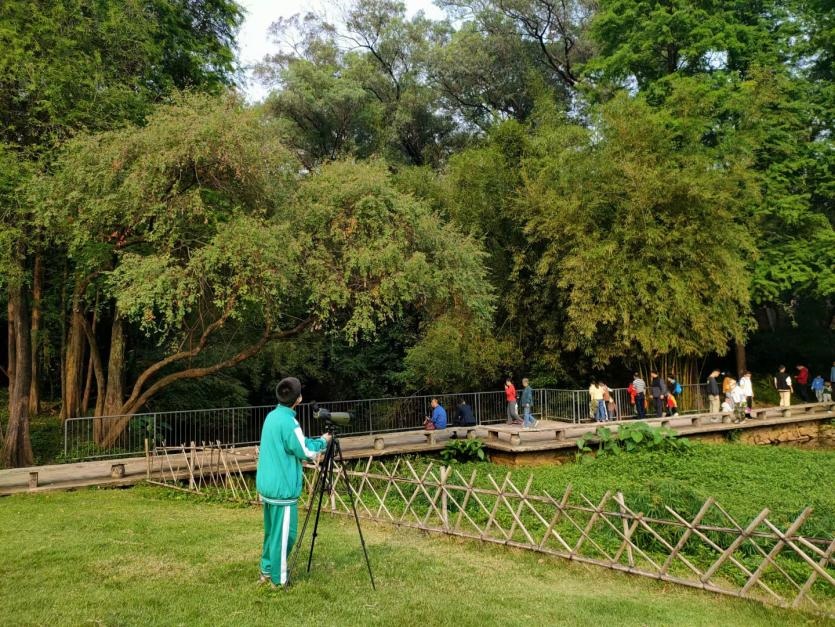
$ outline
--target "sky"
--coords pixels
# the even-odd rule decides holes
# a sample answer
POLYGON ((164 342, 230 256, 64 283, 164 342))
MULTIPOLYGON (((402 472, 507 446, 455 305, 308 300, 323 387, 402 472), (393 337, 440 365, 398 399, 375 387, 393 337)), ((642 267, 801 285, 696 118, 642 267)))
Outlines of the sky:
MULTIPOLYGON (((311 11, 324 12, 327 16, 335 13, 337 5, 336 0, 237 0, 247 12, 238 36, 239 50, 239 61, 245 67, 250 66, 275 50, 275 46, 269 41, 267 31, 270 25, 280 17, 289 17, 295 14, 311 11)), ((429 17, 438 18, 443 16, 442 11, 432 4, 432 0, 405 0, 409 16, 421 10, 429 17)), ((248 76, 244 88, 248 99, 253 102, 262 100, 268 91, 248 76)))

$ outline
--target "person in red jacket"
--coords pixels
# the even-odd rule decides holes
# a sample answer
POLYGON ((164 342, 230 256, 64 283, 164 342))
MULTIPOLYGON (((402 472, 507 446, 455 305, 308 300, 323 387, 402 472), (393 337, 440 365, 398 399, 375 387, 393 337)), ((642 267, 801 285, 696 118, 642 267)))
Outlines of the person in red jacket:
POLYGON ((809 391, 808 387, 809 371, 804 365, 797 365, 796 368, 798 372, 795 378, 797 385, 797 390, 804 402, 809 403, 809 391))
POLYGON ((521 425, 523 422, 518 413, 517 404, 517 392, 511 378, 507 377, 505 384, 505 390, 507 405, 507 424, 521 425))

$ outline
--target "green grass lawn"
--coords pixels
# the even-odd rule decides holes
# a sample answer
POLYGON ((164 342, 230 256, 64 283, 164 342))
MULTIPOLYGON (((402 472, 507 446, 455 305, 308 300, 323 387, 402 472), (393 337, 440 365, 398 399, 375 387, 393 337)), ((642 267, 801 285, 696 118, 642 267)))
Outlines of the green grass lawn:
POLYGON ((152 488, 141 487, 118 491, 98 490, 9 497, 0 501, 0 528, 4 529, 0 551, 0 624, 355 625, 602 625, 771 625, 826 624, 824 620, 711 594, 529 553, 384 526, 365 524, 366 537, 378 587, 376 594, 370 588, 352 519, 324 517, 311 576, 299 576, 293 589, 275 591, 255 586, 261 538, 261 512, 255 508, 234 508, 152 488))

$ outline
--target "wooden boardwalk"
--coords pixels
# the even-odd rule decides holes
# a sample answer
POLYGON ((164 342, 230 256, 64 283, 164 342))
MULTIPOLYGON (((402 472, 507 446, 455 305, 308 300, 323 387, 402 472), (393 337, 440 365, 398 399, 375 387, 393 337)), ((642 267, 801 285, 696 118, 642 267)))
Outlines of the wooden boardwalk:
MULTIPOLYGON (((146 480, 150 462, 144 457, 127 458, 2 470, 0 474, 0 496, 23 492, 34 492, 102 486, 109 487, 131 485, 146 480)), ((756 409, 754 419, 732 424, 729 416, 720 414, 692 414, 663 418, 646 419, 647 424, 669 426, 683 436, 695 436, 732 430, 743 430, 816 421, 823 422, 835 418, 835 403, 796 405, 788 409, 775 407, 756 409)), ((540 421, 535 428, 529 429, 508 425, 490 425, 477 427, 471 435, 481 439, 489 451, 501 454, 520 454, 574 449, 579 438, 593 432, 601 423, 576 424, 557 421, 540 421)), ((441 451, 452 436, 467 437, 467 432, 448 429, 429 433, 422 430, 340 438, 345 459, 377 457, 410 453, 423 453, 441 451)), ((256 456, 255 447, 232 448, 240 468, 245 472, 255 470, 256 456)), ((613 430, 632 421, 604 423, 613 430)), ((187 468, 183 462, 173 470, 187 476, 187 468)))

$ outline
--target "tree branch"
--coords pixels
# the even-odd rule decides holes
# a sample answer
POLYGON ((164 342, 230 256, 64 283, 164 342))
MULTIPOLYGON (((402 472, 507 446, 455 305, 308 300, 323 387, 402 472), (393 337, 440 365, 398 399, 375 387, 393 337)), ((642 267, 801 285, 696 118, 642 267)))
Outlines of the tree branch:
POLYGON ((221 316, 205 328, 197 345, 189 350, 184 351, 180 351, 159 361, 145 369, 139 376, 133 387, 130 397, 125 401, 124 406, 129 406, 134 405, 142 393, 142 389, 147 381, 155 374, 167 366, 175 362, 195 357, 202 351, 206 344, 210 335, 221 328, 232 312, 236 299, 233 297, 228 300, 221 316))
POLYGON ((121 413, 128 415, 132 414, 165 387, 179 380, 203 377, 221 370, 235 365, 257 354, 270 338, 270 332, 268 326, 257 342, 228 359, 208 367, 198 368, 192 368, 167 375, 148 388, 144 393, 133 401, 124 405, 121 413))

